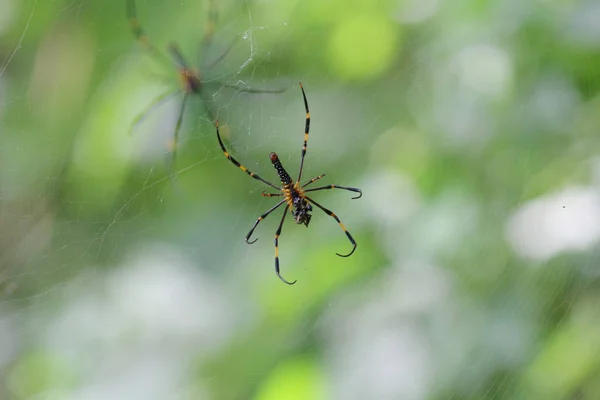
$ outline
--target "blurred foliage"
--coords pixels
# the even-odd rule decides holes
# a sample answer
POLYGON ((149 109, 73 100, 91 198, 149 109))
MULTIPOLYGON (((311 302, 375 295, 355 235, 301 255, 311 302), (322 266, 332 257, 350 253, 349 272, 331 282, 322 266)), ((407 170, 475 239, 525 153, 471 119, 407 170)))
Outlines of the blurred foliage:
POLYGON ((211 70, 200 69, 205 98, 192 98, 186 111, 174 166, 164 165, 179 106, 176 100, 153 110, 132 129, 133 120, 160 95, 179 86, 177 70, 146 53, 130 32, 124 1, 0 0, 0 192, 0 365, 2 398, 145 398, 284 399, 356 398, 449 399, 600 399, 600 299, 599 295, 600 157, 600 8, 595 1, 354 0, 262 1, 137 1, 139 21, 160 52, 176 41, 189 63, 199 68, 211 64, 234 43, 226 57, 211 70), (281 213, 263 221, 255 233, 261 240, 251 247, 242 242, 252 222, 273 203, 259 195, 265 186, 238 171, 220 152, 205 99, 217 113, 230 153, 250 169, 271 182, 277 179, 266 155, 276 150, 293 178, 297 172, 305 116, 297 81, 304 83, 311 110, 312 124, 303 180, 327 172, 324 182, 363 188, 364 197, 354 201, 343 191, 319 192, 319 201, 338 215, 359 243, 356 253, 347 259, 334 256, 351 246, 334 220, 316 210, 309 229, 285 222, 279 251, 283 276, 299 283, 289 288, 274 277, 272 239, 281 213), (210 7, 219 9, 214 44, 206 50, 200 45, 210 7), (251 94, 222 87, 222 83, 247 88, 288 89, 282 94, 251 94))

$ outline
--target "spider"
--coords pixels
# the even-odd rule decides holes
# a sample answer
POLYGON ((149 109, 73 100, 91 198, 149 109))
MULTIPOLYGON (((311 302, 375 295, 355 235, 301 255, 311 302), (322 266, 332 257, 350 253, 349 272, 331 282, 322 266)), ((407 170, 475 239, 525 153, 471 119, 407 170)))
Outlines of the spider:
MULTIPOLYGON (((152 43, 140 24, 137 15, 135 0, 127 0, 126 9, 132 33, 146 51, 163 63, 177 68, 181 87, 167 92, 157 97, 135 118, 131 126, 130 133, 148 113, 173 96, 183 94, 173 135, 167 146, 170 155, 167 159, 168 168, 175 160, 175 151, 178 144, 178 138, 187 102, 191 95, 196 95, 201 98, 211 121, 215 120, 210 104, 210 100, 203 90, 206 81, 198 68, 191 66, 186 60, 176 44, 172 42, 168 47, 169 57, 157 49, 152 43)), ((218 12, 215 6, 216 0, 211 0, 207 20, 206 28, 203 36, 201 53, 205 54, 211 46, 218 17, 218 12)), ((216 82, 220 86, 247 93, 281 93, 287 89, 270 90, 264 89, 246 88, 220 82, 216 82)), ((225 52, 202 70, 207 72, 211 70, 226 58, 236 41, 234 39, 225 52)))
POLYGON ((306 115, 304 142, 302 149, 298 179, 294 182, 283 166, 277 154, 273 152, 268 155, 280 178, 283 187, 276 186, 249 170, 232 157, 226 149, 220 136, 218 120, 216 122, 217 137, 221 148, 226 158, 251 177, 260 181, 271 187, 280 191, 280 193, 262 193, 262 197, 284 197, 277 204, 264 213, 257 219, 245 238, 246 243, 251 244, 255 243, 257 239, 249 240, 258 224, 281 205, 286 204, 284 212, 275 234, 275 273, 285 283, 289 285, 296 284, 296 280, 290 282, 281 277, 278 252, 279 239, 287 212, 291 211, 296 224, 304 224, 307 228, 311 220, 312 204, 336 220, 353 246, 352 250, 347 254, 335 253, 341 257, 347 257, 353 254, 357 246, 355 240, 340 220, 334 213, 308 197, 305 193, 328 189, 342 189, 358 193, 359 195, 351 199, 357 199, 362 196, 362 192, 359 188, 346 187, 333 184, 305 190, 305 187, 323 178, 325 174, 320 175, 299 186, 302 175, 304 160, 306 153, 310 124, 310 115, 308 103, 301 81, 300 86, 302 92, 306 115))

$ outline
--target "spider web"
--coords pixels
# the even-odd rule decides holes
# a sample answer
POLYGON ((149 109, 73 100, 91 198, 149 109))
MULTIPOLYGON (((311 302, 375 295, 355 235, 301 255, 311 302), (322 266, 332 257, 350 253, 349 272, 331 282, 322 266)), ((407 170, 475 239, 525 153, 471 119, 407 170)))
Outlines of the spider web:
POLYGON ((267 186, 249 178, 225 159, 216 141, 214 123, 203 98, 192 96, 186 109, 174 164, 165 163, 183 94, 162 103, 132 128, 132 122, 157 96, 178 88, 177 71, 144 52, 129 31, 123 2, 0 0, 0 344, 1 397, 53 396, 63 398, 370 398, 437 399, 599 398, 598 241, 600 237, 598 119, 599 8, 593 1, 567 4, 498 1, 476 6, 467 1, 296 2, 242 1, 137 1, 138 19, 156 47, 165 53, 173 40, 189 63, 197 67, 212 63, 237 39, 229 54, 212 70, 199 69, 229 152, 255 174, 278 183, 267 154, 275 150, 293 179, 297 177, 304 124, 304 108, 298 82, 303 81, 311 110, 312 123, 303 181, 326 172, 324 183, 360 187, 366 195, 359 201, 337 190, 314 193, 314 199, 336 213, 358 242, 357 253, 346 259, 335 257, 351 246, 334 220, 315 210, 309 229, 295 226, 289 217, 280 236, 281 275, 299 283, 289 288, 276 279, 273 269, 273 237, 283 209, 261 222, 254 235, 260 240, 250 247, 242 241, 255 219, 275 203, 259 195, 267 186), (213 45, 205 52, 200 44, 212 4, 218 4, 219 16, 213 45), (221 86, 221 82, 241 88, 287 89, 281 94, 251 94, 221 86), (377 52, 388 47, 392 60, 377 52))

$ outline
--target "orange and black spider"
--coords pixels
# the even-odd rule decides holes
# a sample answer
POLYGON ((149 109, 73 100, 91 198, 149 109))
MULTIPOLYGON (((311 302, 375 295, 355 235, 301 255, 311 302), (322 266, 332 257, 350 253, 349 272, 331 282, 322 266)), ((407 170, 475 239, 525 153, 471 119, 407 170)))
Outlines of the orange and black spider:
POLYGON ((310 126, 310 114, 307 99, 301 82, 300 85, 305 106, 306 116, 304 142, 302 149, 298 179, 294 182, 282 165, 276 153, 272 152, 269 157, 279 176, 283 186, 279 187, 265 180, 242 165, 228 153, 220 136, 218 122, 216 120, 216 129, 218 141, 225 156, 235 165, 250 176, 280 191, 280 193, 261 193, 265 197, 275 197, 280 196, 284 198, 258 218, 245 238, 246 243, 253 244, 257 239, 249 241, 258 224, 277 208, 286 203, 285 209, 281 220, 275 234, 275 270, 278 277, 285 283, 291 285, 297 281, 290 282, 284 279, 280 273, 278 250, 278 243, 284 221, 288 211, 292 212, 293 220, 298 224, 304 224, 307 228, 311 219, 312 204, 336 220, 353 246, 352 250, 346 255, 335 253, 339 256, 346 257, 352 255, 358 245, 339 218, 332 212, 310 198, 305 193, 335 188, 360 193, 352 199, 359 199, 362 195, 361 189, 334 185, 330 185, 304 190, 305 187, 322 178, 326 175, 320 175, 310 180, 300 187, 300 185, 310 126))
MULTIPOLYGON (((170 155, 166 162, 171 165, 174 161, 178 140, 186 105, 190 95, 196 95, 201 98, 211 121, 215 120, 213 112, 210 105, 211 101, 205 94, 203 90, 206 81, 198 68, 190 66, 175 43, 171 43, 168 47, 169 57, 157 49, 152 43, 140 24, 137 15, 135 0, 126 0, 126 10, 132 32, 145 50, 164 64, 177 67, 181 87, 164 93, 151 102, 147 108, 134 119, 131 130, 152 110, 175 95, 183 95, 173 136, 168 145, 170 155)), ((201 53, 205 55, 212 43, 218 16, 215 0, 210 0, 210 4, 205 31, 203 36, 201 53)), ((233 89, 239 92, 252 93, 281 93, 286 89, 274 90, 265 90, 239 86, 211 80, 211 84, 233 89)), ((222 55, 206 66, 202 71, 209 72, 226 58, 235 43, 235 39, 222 55)))

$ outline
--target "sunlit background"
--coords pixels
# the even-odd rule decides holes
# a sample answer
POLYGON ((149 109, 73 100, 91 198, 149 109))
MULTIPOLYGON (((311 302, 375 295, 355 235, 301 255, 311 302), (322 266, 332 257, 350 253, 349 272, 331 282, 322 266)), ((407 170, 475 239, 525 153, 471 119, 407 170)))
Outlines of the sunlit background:
POLYGON ((0 0, 0 399, 600 399, 600 9, 599 1, 441 0, 228 0, 136 1, 139 22, 157 50, 153 55, 131 33, 124 0, 0 0), (351 258, 336 257, 352 248, 336 221, 316 208, 308 228, 287 219, 280 236, 281 275, 297 284, 288 287, 275 276, 273 239, 283 211, 278 210, 259 224, 252 247, 243 241, 255 220, 278 200, 260 196, 269 187, 247 176, 224 157, 218 145, 212 116, 218 117, 228 151, 250 170, 278 184, 268 153, 275 150, 294 179, 298 174, 305 118, 299 80, 304 84, 313 119, 302 181, 326 173, 320 183, 362 188, 363 198, 339 189, 314 193, 314 199, 337 214, 359 244, 351 258), (190 95, 172 159, 170 150, 183 93, 175 64, 162 58, 173 41, 203 80, 202 96, 190 95), (209 47, 202 37, 216 19, 215 35, 209 47), (246 93, 252 89, 283 90, 280 94, 246 93), (158 97, 174 91, 175 95, 149 109, 158 97))

